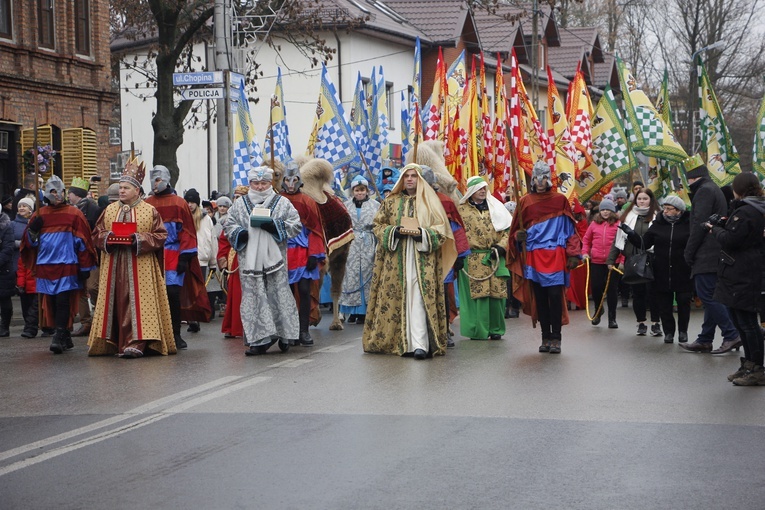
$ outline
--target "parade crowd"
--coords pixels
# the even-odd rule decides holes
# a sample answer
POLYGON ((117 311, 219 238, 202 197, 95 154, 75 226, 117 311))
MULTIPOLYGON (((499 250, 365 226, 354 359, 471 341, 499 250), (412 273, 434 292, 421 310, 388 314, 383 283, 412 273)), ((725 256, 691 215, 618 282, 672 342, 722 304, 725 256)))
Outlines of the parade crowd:
POLYGON ((138 358, 151 354, 167 355, 188 347, 180 331, 196 332, 217 313, 223 318, 221 332, 227 338, 243 338, 247 356, 261 355, 276 343, 283 352, 296 345, 314 345, 309 329, 321 320, 320 304, 334 300, 332 329, 342 329, 342 323, 361 325, 364 352, 405 355, 419 360, 445 354, 454 345, 452 324, 459 315, 459 335, 478 341, 500 341, 506 333, 506 320, 528 315, 541 333, 540 353, 561 353, 564 327, 573 308, 584 309, 593 327, 618 328, 617 306, 628 306, 631 294, 636 336, 656 336, 689 352, 719 354, 743 347, 744 355, 728 380, 739 386, 765 385, 763 362, 763 259, 765 244, 765 199, 761 183, 753 173, 740 173, 723 189, 714 184, 700 156, 684 161, 692 205, 672 193, 658 202, 652 191, 636 180, 628 190, 611 191, 598 202, 572 203, 554 188, 551 168, 544 162, 534 164, 529 193, 516 200, 493 193, 482 175, 469 178, 461 195, 443 188, 437 170, 413 162, 399 169, 385 168, 374 183, 359 175, 351 181, 352 198, 342 201, 332 193, 333 168, 322 159, 253 168, 248 175, 249 184, 236 187, 231 197, 216 194, 204 202, 195 188, 178 195, 168 169, 158 164, 149 173, 150 190, 144 190, 145 167, 133 160, 97 202, 90 196, 91 181, 76 177, 67 189, 56 175, 46 181, 29 174, 13 197, 5 197, 0 218, 0 337, 9 337, 14 295, 19 295, 24 322, 22 337, 51 336, 50 351, 58 355, 74 347, 73 337, 87 337, 88 354, 138 358), (704 306, 701 330, 691 342, 688 329, 693 300, 704 306), (722 341, 716 348, 712 345, 719 327, 722 341))

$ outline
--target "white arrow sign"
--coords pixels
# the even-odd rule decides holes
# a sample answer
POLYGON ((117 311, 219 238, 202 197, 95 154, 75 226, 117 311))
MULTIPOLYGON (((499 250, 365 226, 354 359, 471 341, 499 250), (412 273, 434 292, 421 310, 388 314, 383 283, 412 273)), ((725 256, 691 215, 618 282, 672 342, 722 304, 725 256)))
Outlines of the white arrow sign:
POLYGON ((224 88, 195 88, 179 91, 183 100, 192 100, 215 99, 222 99, 225 97, 224 88))

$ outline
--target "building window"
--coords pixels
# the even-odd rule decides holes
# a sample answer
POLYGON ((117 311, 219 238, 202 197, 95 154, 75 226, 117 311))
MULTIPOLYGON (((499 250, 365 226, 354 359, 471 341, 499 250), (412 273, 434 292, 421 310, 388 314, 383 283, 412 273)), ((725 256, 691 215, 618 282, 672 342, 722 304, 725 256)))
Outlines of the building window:
POLYGON ((39 46, 41 47, 53 49, 55 47, 54 28, 54 0, 38 0, 38 34, 39 46))
POLYGON ((74 0, 75 12, 75 41, 76 53, 84 55, 90 55, 90 0, 74 0))
POLYGON ((13 34, 12 33, 11 0, 0 0, 0 38, 6 38, 11 39, 13 34))

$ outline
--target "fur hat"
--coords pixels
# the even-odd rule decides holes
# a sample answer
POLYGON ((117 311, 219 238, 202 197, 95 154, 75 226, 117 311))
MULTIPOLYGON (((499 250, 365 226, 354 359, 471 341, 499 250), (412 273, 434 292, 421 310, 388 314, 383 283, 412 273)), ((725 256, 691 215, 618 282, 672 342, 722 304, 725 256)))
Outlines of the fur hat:
POLYGON ((602 211, 607 210, 615 213, 616 211, 616 206, 614 202, 608 199, 604 199, 600 202, 599 206, 599 210, 602 211))
POLYGON ((686 210, 686 205, 684 201, 678 196, 673 194, 666 196, 662 202, 662 205, 669 205, 677 209, 682 212, 686 210))

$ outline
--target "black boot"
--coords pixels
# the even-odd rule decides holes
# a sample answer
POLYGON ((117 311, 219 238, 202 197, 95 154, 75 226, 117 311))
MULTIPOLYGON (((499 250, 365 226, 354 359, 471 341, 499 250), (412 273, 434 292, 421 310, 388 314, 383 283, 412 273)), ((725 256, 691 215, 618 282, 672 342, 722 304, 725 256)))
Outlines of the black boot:
POLYGON ((614 310, 609 309, 608 312, 608 328, 611 329, 617 329, 618 325, 616 321, 616 312, 615 308, 614 310))
POLYGON ((65 350, 66 342, 66 338, 65 334, 66 330, 62 328, 56 328, 55 332, 52 339, 52 342, 49 348, 54 354, 61 354, 65 350))
POLYGON ((64 329, 63 337, 63 341, 62 345, 63 345, 65 350, 69 350, 73 348, 74 346, 72 339, 71 333, 68 329, 64 329))
POLYGON ((311 346, 315 343, 314 342, 309 332, 307 331, 301 331, 299 335, 299 339, 301 344, 305 346, 311 346))
POLYGON ((10 333, 9 329, 13 311, 12 309, 4 309, 0 311, 0 337, 9 337, 10 333))

